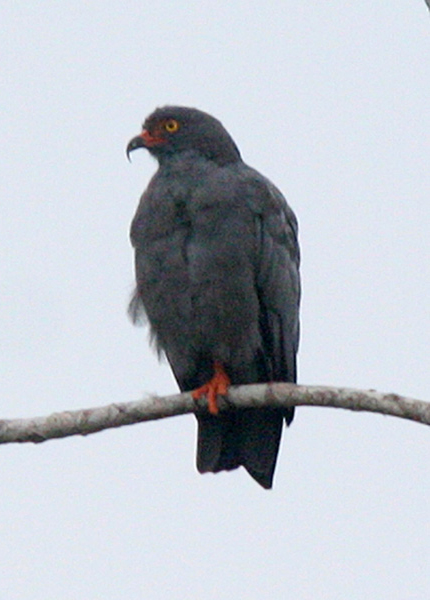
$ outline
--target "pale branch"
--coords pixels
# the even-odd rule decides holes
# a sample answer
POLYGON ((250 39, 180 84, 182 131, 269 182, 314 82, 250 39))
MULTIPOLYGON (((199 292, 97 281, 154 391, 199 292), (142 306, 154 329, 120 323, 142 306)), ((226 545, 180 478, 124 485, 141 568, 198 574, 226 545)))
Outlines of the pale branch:
MULTIPOLYGON (((101 407, 55 413, 47 417, 38 417, 27 419, 0 420, 0 443, 29 442, 39 443, 51 439, 79 435, 86 435, 107 429, 199 411, 206 410, 204 401, 196 404, 189 392, 165 397, 150 397, 136 402, 116 403, 101 407)), ((317 386, 308 386, 283 383, 273 383, 231 387, 228 397, 220 400, 220 410, 233 406, 238 408, 271 406, 276 407, 309 406, 320 406, 340 408, 356 411, 372 412, 399 417, 430 425, 430 403, 393 394, 379 393, 373 390, 363 390, 317 386)))

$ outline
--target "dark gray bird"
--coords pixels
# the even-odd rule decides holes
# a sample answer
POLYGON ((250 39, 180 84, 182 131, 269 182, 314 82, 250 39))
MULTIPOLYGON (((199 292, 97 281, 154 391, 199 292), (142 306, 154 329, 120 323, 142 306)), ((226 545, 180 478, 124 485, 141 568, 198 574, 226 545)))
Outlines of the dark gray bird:
POLYGON ((276 381, 295 382, 299 327, 299 255, 296 218, 278 189, 267 179, 243 162, 236 144, 220 122, 208 114, 193 108, 167 106, 156 110, 145 120, 142 133, 129 142, 126 155, 138 148, 145 148, 159 161, 159 167, 142 196, 131 226, 131 240, 135 250, 136 287, 129 309, 134 323, 146 317, 157 349, 166 355, 181 391, 193 390, 193 398, 208 397, 208 410, 197 411, 198 429, 197 467, 200 472, 231 470, 243 465, 252 477, 265 488, 271 489, 284 420, 290 425, 295 409, 230 409, 218 411, 217 396, 226 394, 229 385, 276 381))

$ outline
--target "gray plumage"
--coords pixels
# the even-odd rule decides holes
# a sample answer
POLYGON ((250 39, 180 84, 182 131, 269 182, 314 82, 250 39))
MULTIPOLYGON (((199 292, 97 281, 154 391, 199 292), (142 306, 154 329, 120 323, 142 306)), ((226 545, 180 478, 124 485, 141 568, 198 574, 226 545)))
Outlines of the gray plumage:
MULTIPOLYGON (((242 161, 235 143, 219 121, 197 109, 168 106, 157 110, 145 121, 142 134, 131 140, 126 153, 143 146, 158 159, 159 168, 143 194, 131 226, 131 240, 135 250, 136 289, 129 307, 134 323, 144 316, 149 322, 152 337, 158 350, 165 353, 181 390, 194 390, 212 378, 215 363, 221 364, 233 384, 279 381, 295 382, 299 327, 299 255, 296 218, 282 195, 272 183, 242 161)), ((202 410, 197 414, 198 424, 197 468, 200 472, 230 470, 242 465, 265 488, 271 488, 284 417, 288 425, 293 419, 294 409, 267 409, 223 410, 217 415, 202 410)))

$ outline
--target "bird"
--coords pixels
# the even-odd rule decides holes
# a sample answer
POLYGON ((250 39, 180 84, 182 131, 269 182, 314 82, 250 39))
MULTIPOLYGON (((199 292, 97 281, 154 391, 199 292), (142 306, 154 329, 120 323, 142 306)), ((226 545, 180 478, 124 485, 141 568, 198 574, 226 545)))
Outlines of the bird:
MULTIPOLYGON (((284 421, 290 426, 294 415, 294 407, 234 408, 231 404, 221 410, 219 398, 226 396, 230 385, 272 382, 296 382, 296 360, 299 340, 300 262, 297 218, 282 194, 271 181, 245 163, 235 142, 219 120, 202 110, 181 106, 164 106, 158 108, 144 120, 141 133, 129 141, 126 151, 129 161, 131 152, 141 148, 146 149, 158 162, 158 168, 142 195, 131 225, 130 236, 135 255, 136 285, 129 306, 129 315, 135 324, 148 323, 152 342, 159 354, 166 357, 181 391, 191 391, 196 402, 197 434, 197 470, 201 473, 227 471, 243 466, 255 481, 267 490, 272 487, 284 421)), ((266 140, 268 131, 253 124, 253 133, 266 140)))

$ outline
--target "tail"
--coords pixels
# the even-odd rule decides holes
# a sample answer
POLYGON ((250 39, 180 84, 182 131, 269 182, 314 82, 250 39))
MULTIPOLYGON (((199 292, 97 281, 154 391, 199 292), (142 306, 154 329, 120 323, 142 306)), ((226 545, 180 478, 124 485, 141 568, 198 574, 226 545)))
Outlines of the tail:
MULTIPOLYGON (((294 416, 294 408, 250 408, 240 409, 232 407, 214 416, 207 411, 197 412, 198 428, 197 451, 197 468, 200 473, 227 471, 243 466, 254 479, 265 489, 271 489, 282 434, 283 420, 289 426, 294 416)), ((282 366, 268 373, 264 360, 259 357, 240 371, 227 371, 232 383, 239 385, 253 382, 276 381, 295 381, 295 354, 291 353, 292 367, 282 366)), ((213 366, 210 360, 202 360, 195 365, 195 376, 184 378, 176 377, 181 391, 195 389, 213 377, 213 366)))
POLYGON ((198 425, 197 466, 199 472, 218 472, 224 470, 231 470, 243 466, 254 479, 265 489, 270 489, 273 484, 273 479, 280 443, 284 417, 288 426, 293 419, 294 409, 283 409, 261 408, 259 409, 232 409, 216 416, 206 414, 197 416, 198 425))

